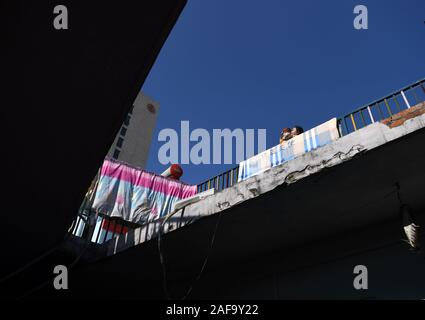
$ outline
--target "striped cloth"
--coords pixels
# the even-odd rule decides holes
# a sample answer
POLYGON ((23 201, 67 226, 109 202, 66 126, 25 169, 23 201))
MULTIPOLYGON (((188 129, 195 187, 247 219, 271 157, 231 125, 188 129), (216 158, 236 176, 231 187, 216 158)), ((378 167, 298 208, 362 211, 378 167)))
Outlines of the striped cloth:
POLYGON ((240 163, 239 167, 238 176, 238 182, 249 178, 253 176, 261 173, 271 168, 270 156, 271 148, 259 154, 252 157, 240 163))
POLYGON ((284 163, 310 151, 326 145, 339 138, 339 133, 337 125, 337 119, 335 118, 297 136, 296 136, 283 144, 280 144, 257 155, 240 163, 239 170, 238 181, 242 181, 259 174, 273 167, 284 163))
POLYGON ((195 195, 197 191, 197 186, 187 185, 176 180, 173 180, 138 169, 121 162, 113 160, 105 160, 102 166, 98 185, 94 199, 93 208, 103 214, 112 217, 117 217, 130 222, 141 224, 151 221, 168 214, 176 201, 195 195))

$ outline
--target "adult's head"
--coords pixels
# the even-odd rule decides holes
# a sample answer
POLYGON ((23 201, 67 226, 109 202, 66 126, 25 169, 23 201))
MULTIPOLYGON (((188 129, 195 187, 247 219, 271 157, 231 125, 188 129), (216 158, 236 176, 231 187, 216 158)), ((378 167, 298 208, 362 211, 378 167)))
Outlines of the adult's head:
POLYGON ((298 126, 294 126, 291 131, 292 136, 294 136, 302 134, 304 131, 302 127, 298 126))
POLYGON ((291 129, 289 128, 284 128, 281 133, 280 136, 280 142, 288 140, 291 138, 291 129))

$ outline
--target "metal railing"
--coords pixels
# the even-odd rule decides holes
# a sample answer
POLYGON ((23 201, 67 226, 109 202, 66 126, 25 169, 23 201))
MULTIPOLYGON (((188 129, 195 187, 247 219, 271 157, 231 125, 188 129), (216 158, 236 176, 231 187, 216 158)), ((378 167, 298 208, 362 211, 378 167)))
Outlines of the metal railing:
POLYGON ((218 191, 228 188, 236 184, 238 180, 239 165, 234 168, 214 177, 204 182, 197 185, 197 191, 198 193, 214 188, 218 191))
POLYGON ((114 238, 119 235, 127 233, 129 229, 135 229, 134 225, 118 218, 110 217, 99 214, 96 217, 96 212, 92 209, 94 197, 99 181, 100 170, 99 170, 92 182, 90 187, 81 204, 76 220, 74 220, 69 232, 75 236, 86 239, 91 236, 90 242, 102 244, 114 238), (91 235, 87 234, 94 228, 94 229, 91 235), (89 226, 93 224, 93 228, 89 226))
MULTIPOLYGON (((91 242, 95 243, 102 244, 114 238, 119 235, 122 235, 127 233, 129 229, 134 229, 127 224, 123 219, 116 218, 112 218, 99 215, 96 220, 93 233, 91 237, 91 242)), ((73 228, 72 229, 71 233, 75 236, 82 238, 86 238, 89 231, 89 218, 83 217, 79 215, 73 228)), ((94 215, 94 212, 90 213, 94 215)))
POLYGON ((389 118, 402 111, 410 108, 420 103, 425 101, 425 79, 423 79, 403 88, 369 104, 351 112, 339 119, 339 127, 340 135, 343 136, 353 132, 370 124, 389 118))

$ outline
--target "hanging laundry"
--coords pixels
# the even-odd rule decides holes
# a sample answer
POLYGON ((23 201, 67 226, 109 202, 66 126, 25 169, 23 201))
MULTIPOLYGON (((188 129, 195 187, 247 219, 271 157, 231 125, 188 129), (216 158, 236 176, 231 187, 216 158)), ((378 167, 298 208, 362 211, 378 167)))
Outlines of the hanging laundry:
POLYGON ((327 122, 320 125, 312 129, 294 137, 283 144, 280 144, 257 155, 240 163, 239 170, 238 181, 242 181, 259 174, 273 167, 284 163, 313 150, 326 145, 339 138, 339 133, 337 123, 337 118, 333 118, 327 122))
POLYGON ((168 214, 176 201, 195 195, 197 191, 197 186, 188 185, 176 180, 171 179, 142 170, 112 159, 106 159, 101 169, 98 185, 93 203, 93 209, 104 215, 112 217, 118 217, 126 221, 141 224, 152 221, 168 214))
POLYGON ((267 150, 240 163, 239 167, 238 178, 238 182, 245 180, 255 175, 262 173, 271 168, 270 155, 270 149, 267 150))

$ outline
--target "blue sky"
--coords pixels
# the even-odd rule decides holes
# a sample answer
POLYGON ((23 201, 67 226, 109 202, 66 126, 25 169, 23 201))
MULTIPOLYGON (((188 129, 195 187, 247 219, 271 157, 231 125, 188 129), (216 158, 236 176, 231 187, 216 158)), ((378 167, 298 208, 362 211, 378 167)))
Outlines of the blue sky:
MULTIPOLYGON (((158 142, 158 132, 164 128, 173 128, 180 132, 180 121, 189 119, 191 129, 204 128, 208 130, 229 128, 256 129, 267 128, 267 146, 271 147, 278 144, 280 129, 298 124, 308 129, 335 117, 340 116, 415 81, 425 77, 425 0, 360 1, 310 0, 289 1, 275 0, 256 1, 244 0, 189 0, 187 5, 161 51, 141 91, 160 103, 160 110, 149 157, 148 170, 161 173, 166 167, 159 163, 157 155, 162 142, 158 142), (353 8, 359 4, 367 5, 369 13, 369 29, 360 31, 354 29, 353 24, 354 17, 353 8)), ((184 165, 183 181, 197 184, 236 165, 184 165)))

